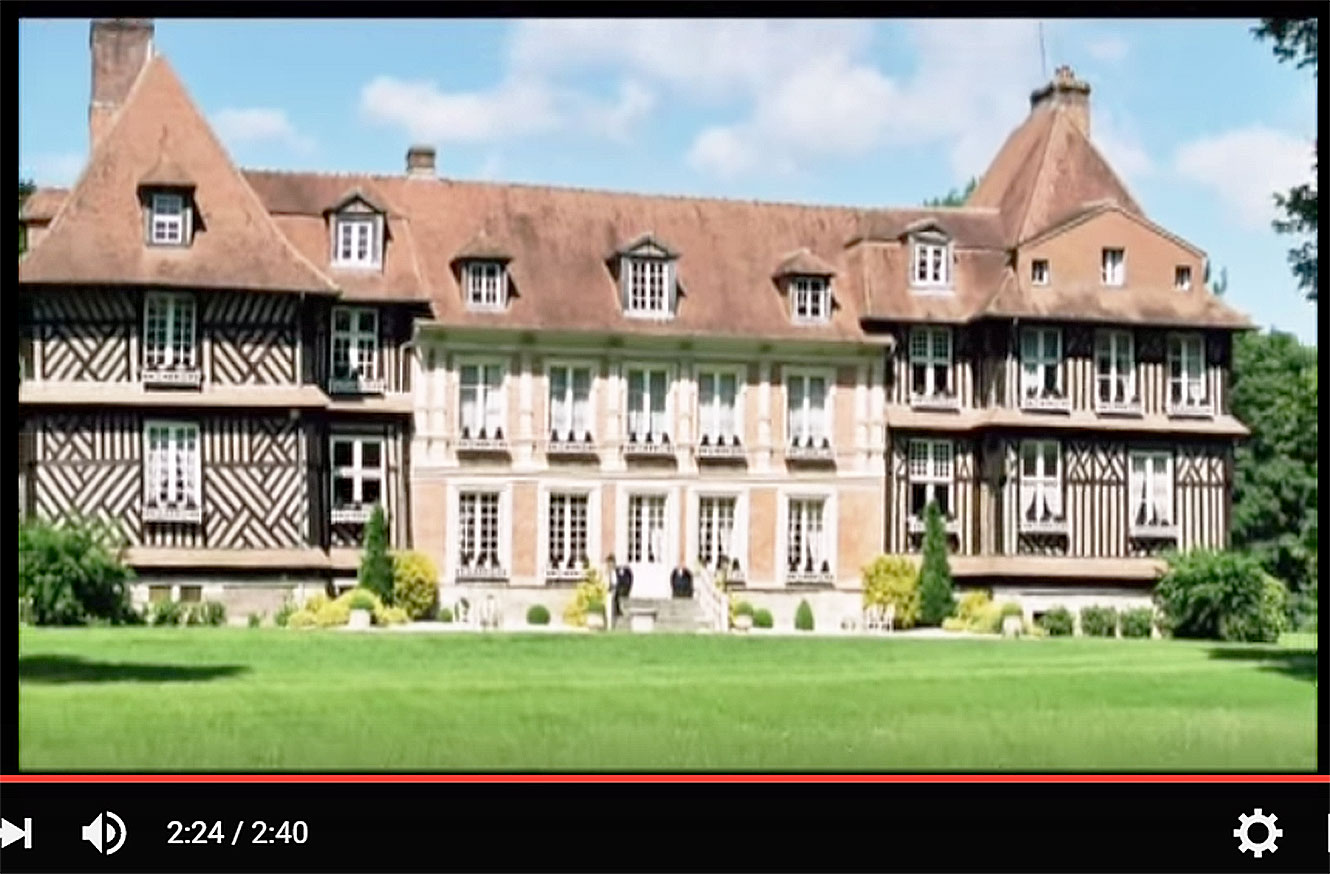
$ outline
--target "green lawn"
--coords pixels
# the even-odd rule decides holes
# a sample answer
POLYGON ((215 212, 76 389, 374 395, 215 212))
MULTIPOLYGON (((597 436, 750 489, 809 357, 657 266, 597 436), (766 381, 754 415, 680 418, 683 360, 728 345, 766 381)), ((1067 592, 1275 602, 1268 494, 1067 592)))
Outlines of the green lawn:
POLYGON ((28 770, 311 770, 590 770, 919 771, 964 770, 1257 771, 1314 770, 1316 763, 1315 643, 1270 647, 1171 641, 1055 640, 929 640, 647 635, 367 634, 269 629, 23 629, 20 644, 20 765, 28 770))

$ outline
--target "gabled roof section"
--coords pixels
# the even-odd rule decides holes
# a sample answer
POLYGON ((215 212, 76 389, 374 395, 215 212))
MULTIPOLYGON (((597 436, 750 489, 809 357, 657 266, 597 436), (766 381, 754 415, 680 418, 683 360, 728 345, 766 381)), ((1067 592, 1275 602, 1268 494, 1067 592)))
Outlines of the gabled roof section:
POLYGON ((898 208, 869 210, 862 213, 858 230, 845 245, 849 246, 861 242, 898 242, 910 233, 922 228, 933 227, 946 234, 959 248, 998 249, 1005 247, 1000 214, 993 208, 974 208, 969 206, 954 208, 898 208))
POLYGON ((58 212, 63 205, 69 194, 69 189, 57 187, 43 187, 35 190, 24 200, 20 210, 19 217, 21 221, 33 223, 49 222, 58 212))
POLYGON ((785 257, 778 266, 774 276, 778 278, 790 276, 821 276, 826 277, 833 276, 838 272, 835 267, 815 254, 806 246, 785 257))
POLYGON ((368 192, 361 186, 357 185, 346 191, 323 211, 325 215, 329 213, 339 212, 357 201, 365 204, 378 213, 387 214, 388 210, 381 199, 368 192))
POLYGON ((677 251, 659 239, 654 232, 647 232, 636 237, 616 249, 613 255, 626 256, 630 255, 671 259, 676 259, 680 256, 677 251))
POLYGON ((1056 106, 1036 109, 1007 139, 967 201, 967 206, 992 207, 1000 210, 1005 240, 1009 246, 1039 233, 1056 221, 1094 201, 1109 200, 1115 202, 1125 210, 1139 215, 1143 212, 1115 172, 1064 108, 1056 106))
POLYGON ((1153 222, 1140 213, 1129 211, 1115 201, 1109 200, 1102 200, 1089 203, 1067 215, 1058 219, 1032 237, 1020 241, 1021 246, 1035 245, 1072 228, 1099 215, 1109 212, 1118 212, 1128 219, 1171 241, 1198 256, 1203 258, 1207 255, 1202 249, 1153 222))
POLYGON ((323 293, 336 293, 336 286, 289 242, 228 156, 164 57, 151 59, 102 138, 96 144, 86 167, 40 242, 19 262, 19 282, 129 284, 323 293), (171 175, 191 179, 196 187, 194 201, 207 223, 187 248, 156 248, 145 245, 138 187, 141 179, 156 172, 165 140, 170 142, 171 175))
POLYGON ((139 186, 144 187, 193 188, 197 185, 193 178, 176 162, 163 151, 156 164, 139 179, 139 186))
POLYGON ((462 246, 454 256, 454 261, 494 261, 507 262, 513 259, 510 248, 492 237, 483 227, 466 243, 462 246))

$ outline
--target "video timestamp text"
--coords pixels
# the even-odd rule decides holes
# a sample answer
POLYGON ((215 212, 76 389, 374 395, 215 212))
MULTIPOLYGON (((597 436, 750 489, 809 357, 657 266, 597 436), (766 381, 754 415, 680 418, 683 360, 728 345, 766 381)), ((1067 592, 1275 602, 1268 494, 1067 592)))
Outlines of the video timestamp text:
POLYGON ((199 820, 188 823, 173 819, 168 824, 168 844, 227 844, 234 846, 240 843, 259 845, 288 844, 304 844, 308 839, 308 827, 305 821, 283 821, 279 823, 240 820, 233 824, 225 824, 221 821, 206 822, 199 820))

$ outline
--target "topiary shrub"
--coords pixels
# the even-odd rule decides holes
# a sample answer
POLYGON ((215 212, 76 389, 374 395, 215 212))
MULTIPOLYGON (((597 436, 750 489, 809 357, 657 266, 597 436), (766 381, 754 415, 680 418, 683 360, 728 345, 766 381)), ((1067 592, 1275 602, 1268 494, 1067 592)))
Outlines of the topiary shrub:
POLYGON ((1002 618, 1010 616, 1024 616, 1024 611, 1021 605, 1016 602, 1007 601, 999 604, 999 613, 1002 618))
POLYGON ((1121 615, 1121 635, 1125 638, 1151 638, 1154 622, 1154 611, 1148 607, 1141 607, 1123 611, 1121 615))
POLYGON ((261 613, 251 613, 247 618, 247 626, 250 628, 259 628, 262 624, 265 614, 261 613))
POLYGON ((1074 632, 1074 618, 1067 608, 1060 606, 1056 606, 1040 615, 1037 620, 1037 625, 1041 628, 1050 636, 1071 636, 1074 632))
POLYGON ((1176 637, 1217 639, 1229 641, 1275 642, 1286 626, 1284 609, 1288 594, 1282 583, 1267 574, 1254 556, 1241 552, 1200 549, 1184 553, 1171 553, 1168 557, 1168 569, 1155 590, 1154 598, 1160 613, 1160 628, 1176 637))
POLYGON ((444 606, 439 609, 437 617, 437 621, 444 623, 452 623, 454 620, 454 615, 451 607, 444 606))
POLYGON ((761 629, 769 629, 773 628, 774 624, 772 613, 767 608, 759 608, 754 611, 753 616, 753 627, 761 629))
POLYGON ((18 538, 18 597, 27 604, 26 612, 35 625, 80 625, 97 618, 113 624, 135 623, 139 620, 128 599, 127 584, 135 575, 122 561, 123 538, 105 522, 70 518, 58 526, 41 520, 29 520, 20 524, 18 538))
POLYGON ((428 555, 415 551, 401 551, 393 554, 393 589, 392 604, 403 608, 412 619, 424 619, 434 611, 438 590, 438 573, 436 565, 428 555))
POLYGON ((544 605, 536 604, 528 608, 526 615, 526 620, 529 625, 545 626, 549 624, 551 616, 549 611, 544 605))
POLYGON ((737 616, 745 616, 754 617, 754 608, 752 604, 746 601, 740 601, 735 604, 734 613, 737 616))
POLYGON ((345 604, 349 610, 367 610, 372 612, 380 607, 381 603, 374 593, 366 589, 356 588, 339 597, 337 601, 345 604))
POLYGON ((930 501, 927 508, 923 546, 923 556, 919 574, 920 609, 918 625, 936 626, 953 613, 955 602, 952 577, 947 556, 947 542, 943 518, 936 502, 930 501))
POLYGON ((178 602, 168 599, 164 599, 150 605, 148 622, 154 626, 173 626, 182 624, 185 618, 185 611, 183 606, 178 602))
POLYGON ((1102 637, 1115 637, 1117 630, 1117 610, 1111 607, 1090 606, 1083 608, 1080 612, 1080 618, 1082 633, 1089 636, 1102 637))
POLYGON ((796 629, 802 631, 810 631, 814 630, 814 616, 810 605, 806 599, 801 599, 796 611, 794 624, 796 629))
POLYGON ((383 603, 392 604, 394 577, 393 563, 388 553, 387 520, 382 505, 376 505, 373 509, 365 531, 363 552, 358 574, 359 585, 372 591, 383 603))
POLYGON ((863 592, 863 603, 865 608, 884 607, 890 604, 895 606, 894 623, 895 628, 912 628, 919 619, 921 604, 919 586, 919 570, 914 561, 904 556, 880 555, 862 570, 863 592))

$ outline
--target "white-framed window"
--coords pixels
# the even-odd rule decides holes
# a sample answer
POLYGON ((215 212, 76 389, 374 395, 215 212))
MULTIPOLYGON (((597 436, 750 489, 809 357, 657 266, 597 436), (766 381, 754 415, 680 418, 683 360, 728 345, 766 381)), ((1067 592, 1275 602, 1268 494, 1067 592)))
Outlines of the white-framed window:
POLYGON ((627 396, 626 435, 631 442, 661 442, 669 439, 668 397, 670 386, 670 375, 667 367, 629 367, 627 371, 627 396))
POLYGON ((653 493, 638 493, 629 495, 627 504, 628 508, 626 531, 626 553, 628 564, 658 564, 666 562, 671 547, 667 522, 668 495, 653 493))
POLYGON ((1026 327, 1021 329, 1021 398, 1046 398, 1062 396, 1061 363, 1061 332, 1058 328, 1042 327, 1026 327))
POLYGON ((1127 405, 1136 401, 1134 337, 1130 330, 1102 330, 1097 333, 1095 341, 1096 393, 1097 402, 1102 405, 1127 405))
POLYGON ((1108 286, 1122 286, 1125 281, 1125 250, 1121 248, 1103 248, 1101 254, 1101 283, 1108 286))
POLYGON ((371 214, 339 214, 334 219, 334 254, 333 263, 338 266, 353 267, 378 267, 380 263, 379 216, 371 214))
POLYGON ((830 396, 831 376, 825 373, 793 371, 786 374, 787 419, 786 424, 787 442, 791 447, 810 446, 823 446, 831 440, 831 409, 830 396))
POLYGON ((590 550, 590 527, 589 496, 587 492, 570 492, 550 491, 547 495, 547 541, 546 572, 562 572, 570 577, 574 572, 580 573, 584 565, 594 563, 590 550))
POLYGON ((462 439, 489 438, 501 439, 506 420, 505 369, 500 362, 474 362, 461 364, 459 368, 460 424, 462 439))
POLYGON ((184 195, 179 193, 155 192, 150 195, 148 230, 148 240, 151 245, 178 246, 187 244, 191 227, 191 214, 184 195))
POLYGON ((1209 403, 1206 390, 1205 367, 1205 339, 1199 334, 1171 334, 1168 339, 1169 388, 1168 402, 1170 409, 1193 409, 1206 407, 1209 403))
POLYGON ((159 518, 177 513, 197 514, 201 506, 201 475, 199 425, 191 422, 148 420, 145 424, 145 459, 144 494, 145 516, 151 518, 155 515, 159 518))
POLYGON ((830 536, 828 521, 828 501, 825 497, 801 496, 787 498, 787 526, 784 558, 787 575, 821 575, 834 573, 831 560, 834 551, 830 536))
POLYGON ((333 380, 351 380, 370 381, 377 379, 378 336, 378 314, 374 308, 336 306, 332 310, 331 351, 332 356, 331 367, 333 380))
POLYGON ((625 308, 627 315, 659 318, 671 316, 671 291, 672 265, 668 259, 625 256, 621 262, 624 275, 625 308))
POLYGON ((912 273, 911 271, 912 285, 918 287, 945 287, 951 284, 950 267, 950 244, 942 238, 920 238, 913 241, 912 273))
POLYGON ((1171 453, 1164 451, 1135 451, 1130 453, 1130 468, 1129 475, 1131 526, 1139 528, 1167 527, 1174 524, 1174 504, 1173 459, 1171 453))
POLYGON ((1020 477, 1019 481, 1021 518, 1022 522, 1033 523, 1062 521, 1064 517, 1061 481, 1061 462, 1060 443, 1055 440, 1023 440, 1020 449, 1020 477))
POLYGON ((911 396, 918 398, 928 398, 950 396, 954 393, 951 386, 952 344, 951 328, 942 326, 919 326, 911 329, 909 343, 911 396))
POLYGON ((465 264, 464 270, 466 282, 466 300, 469 308, 480 310, 501 310, 506 306, 507 294, 507 278, 505 265, 500 261, 472 261, 465 264))
POLYGON ((1184 291, 1191 290, 1192 272, 1190 265, 1179 265, 1175 267, 1174 284, 1175 290, 1184 291))
POLYGON ((731 495, 703 495, 697 497, 697 525, 696 536, 697 560, 704 567, 714 570, 732 570, 735 560, 740 558, 736 532, 738 497, 731 495))
POLYGON ((457 560, 459 572, 463 574, 486 574, 498 576, 505 572, 501 525, 502 495, 498 491, 465 489, 458 492, 457 540, 457 560))
POLYGON ((552 364, 547 367, 549 402, 549 428, 552 441, 585 441, 593 434, 594 426, 591 394, 593 370, 589 365, 552 364))
POLYGON ((936 502, 944 520, 953 516, 953 443, 949 439, 918 438, 908 441, 908 473, 910 489, 909 511, 912 516, 923 520, 928 502, 936 502))
POLYGON ((817 276, 795 276, 790 279, 790 292, 793 320, 797 323, 822 323, 830 320, 831 310, 831 302, 830 285, 827 277, 817 276))
POLYGON ((1031 281, 1032 285, 1041 286, 1048 285, 1050 281, 1050 265, 1048 259, 1032 259, 1031 264, 1031 281))
POLYGON ((330 438, 332 489, 332 507, 334 511, 365 511, 362 515, 368 519, 368 510, 383 501, 386 464, 383 438, 375 436, 335 435, 330 438))
POLYGON ((188 294, 149 292, 144 298, 143 360, 145 369, 190 369, 196 367, 196 312, 194 297, 188 294))
POLYGON ((698 389, 698 442, 736 444, 742 433, 739 399, 742 380, 740 371, 728 369, 699 370, 697 377, 698 389))

